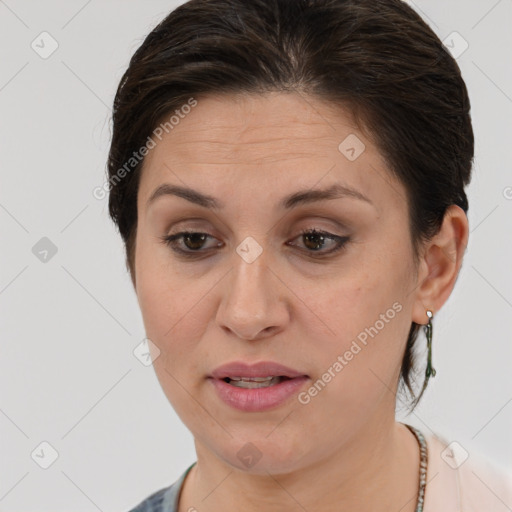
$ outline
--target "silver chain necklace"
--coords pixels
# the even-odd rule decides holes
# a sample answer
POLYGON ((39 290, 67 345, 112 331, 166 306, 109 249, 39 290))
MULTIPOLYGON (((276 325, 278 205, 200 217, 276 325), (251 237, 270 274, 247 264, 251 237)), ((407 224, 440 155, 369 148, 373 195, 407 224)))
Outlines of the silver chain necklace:
POLYGON ((419 483, 419 490, 416 508, 414 512, 423 512, 425 491, 426 486, 426 482, 428 459, 428 455, 427 444, 425 439, 422 433, 416 428, 408 424, 404 424, 415 436, 419 444, 420 448, 420 460, 419 483))

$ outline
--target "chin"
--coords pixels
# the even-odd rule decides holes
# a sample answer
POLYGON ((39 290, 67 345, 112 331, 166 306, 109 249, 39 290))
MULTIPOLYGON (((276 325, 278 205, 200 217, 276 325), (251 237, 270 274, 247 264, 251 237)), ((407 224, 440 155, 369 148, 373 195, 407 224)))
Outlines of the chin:
POLYGON ((288 445, 285 438, 277 436, 273 439, 274 433, 269 435, 270 429, 259 435, 234 435, 229 445, 224 447, 217 447, 215 451, 226 463, 242 472, 257 475, 284 474, 296 471, 304 461, 305 454, 303 441, 298 440, 297 443, 291 443, 288 436, 288 445), (243 442, 244 437, 248 440, 243 442))

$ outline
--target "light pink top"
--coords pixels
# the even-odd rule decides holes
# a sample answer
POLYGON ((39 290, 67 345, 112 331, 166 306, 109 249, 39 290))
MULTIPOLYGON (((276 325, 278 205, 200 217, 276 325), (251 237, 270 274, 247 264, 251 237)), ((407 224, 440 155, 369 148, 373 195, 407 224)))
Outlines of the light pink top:
POLYGON ((468 453, 459 443, 455 442, 450 443, 438 434, 424 434, 427 443, 428 455, 427 482, 424 501, 424 512, 512 512, 512 472, 495 465, 479 454, 468 453))

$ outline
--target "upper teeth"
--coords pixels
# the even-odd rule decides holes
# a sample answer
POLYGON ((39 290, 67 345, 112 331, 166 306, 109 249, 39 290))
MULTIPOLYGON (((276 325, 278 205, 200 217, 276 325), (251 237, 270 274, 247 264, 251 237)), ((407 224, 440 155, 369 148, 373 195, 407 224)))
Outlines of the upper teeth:
POLYGON ((256 377, 252 378, 244 377, 228 377, 229 379, 234 380, 240 381, 255 382, 265 382, 275 377, 271 376, 267 376, 269 377, 256 377))
POLYGON ((281 377, 274 377, 270 376, 261 378, 253 377, 255 378, 234 377, 229 377, 229 384, 236 387, 247 388, 247 389, 268 387, 272 386, 281 382, 281 377))

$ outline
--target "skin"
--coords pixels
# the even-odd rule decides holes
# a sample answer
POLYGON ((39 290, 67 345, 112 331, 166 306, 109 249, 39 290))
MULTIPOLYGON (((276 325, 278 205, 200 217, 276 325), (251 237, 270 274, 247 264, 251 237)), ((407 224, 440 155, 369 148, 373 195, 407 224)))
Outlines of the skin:
MULTIPOLYGON (((138 221, 133 279, 147 335, 160 352, 153 364, 160 383, 174 409, 194 437, 198 461, 185 480, 178 511, 262 511, 414 511, 418 489, 419 451, 417 441, 404 425, 395 421, 395 397, 403 352, 411 322, 427 324, 426 309, 438 312, 449 296, 457 278, 468 237, 467 217, 457 205, 449 208, 439 234, 422 246, 418 266, 414 266, 405 188, 395 180, 370 137, 358 128, 346 110, 305 94, 270 93, 265 94, 198 98, 198 105, 168 133, 146 157, 138 195, 138 221), (307 405, 293 398, 280 407, 264 412, 241 412, 220 401, 207 377, 217 367, 229 361, 277 361, 312 377, 304 387, 305 391, 347 351, 358 334, 374 324, 396 302, 402 308, 307 405), (350 197, 319 201, 286 212, 276 206, 284 196, 301 189, 323 188, 340 182, 363 193, 373 204, 350 197), (162 196, 147 206, 148 198, 161 183, 187 186, 225 202, 225 208, 214 211, 172 195, 162 196), (308 243, 300 230, 311 228, 350 238, 342 250, 320 259, 314 249, 318 239, 308 243), (177 241, 182 250, 203 251, 201 256, 189 260, 175 253, 161 238, 187 229, 211 235, 202 245, 177 241), (367 147, 353 162, 338 150, 339 143, 354 133, 367 147), (250 235, 262 247, 262 254, 249 265, 235 250, 250 235), (247 469, 236 453, 249 441, 262 453, 258 463, 247 469)), ((327 238, 319 252, 327 253, 336 243, 327 238)))

